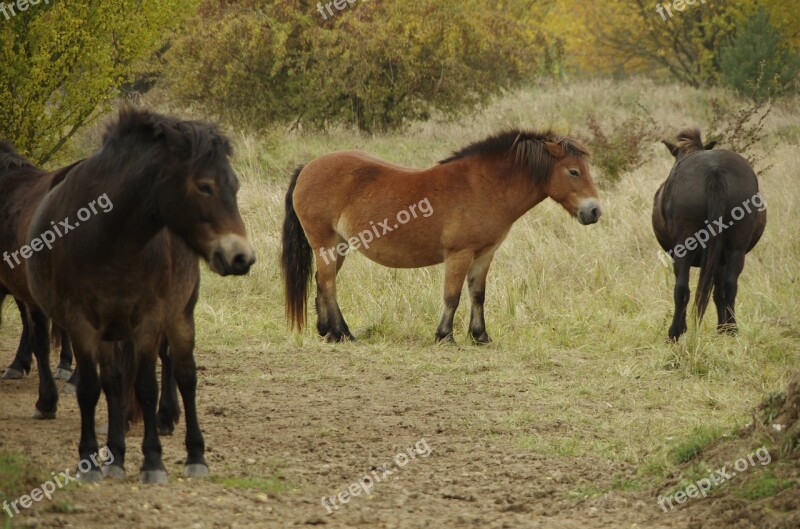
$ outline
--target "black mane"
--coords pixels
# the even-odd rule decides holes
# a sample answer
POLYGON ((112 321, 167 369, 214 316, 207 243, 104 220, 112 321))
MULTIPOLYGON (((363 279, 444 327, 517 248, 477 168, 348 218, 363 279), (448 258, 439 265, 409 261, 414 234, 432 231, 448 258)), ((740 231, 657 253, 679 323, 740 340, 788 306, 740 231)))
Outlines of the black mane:
POLYGON ((5 170, 28 167, 35 168, 33 164, 19 153, 9 142, 0 139, 0 169, 5 170))
POLYGON ((455 152, 449 157, 438 163, 445 164, 472 156, 495 156, 508 157, 513 156, 515 165, 525 167, 529 170, 531 178, 540 183, 544 183, 549 177, 553 162, 553 157, 547 149, 544 143, 555 143, 561 146, 569 156, 581 157, 590 155, 588 149, 576 140, 572 138, 558 135, 549 130, 544 132, 515 129, 510 129, 488 137, 480 141, 474 142, 455 152))
POLYGON ((198 121, 184 120, 151 112, 147 110, 127 106, 120 109, 118 119, 108 126, 103 139, 103 146, 120 145, 124 147, 131 136, 148 133, 153 140, 164 137, 171 147, 185 154, 190 164, 206 160, 232 156, 232 148, 229 139, 221 132, 216 124, 198 121))

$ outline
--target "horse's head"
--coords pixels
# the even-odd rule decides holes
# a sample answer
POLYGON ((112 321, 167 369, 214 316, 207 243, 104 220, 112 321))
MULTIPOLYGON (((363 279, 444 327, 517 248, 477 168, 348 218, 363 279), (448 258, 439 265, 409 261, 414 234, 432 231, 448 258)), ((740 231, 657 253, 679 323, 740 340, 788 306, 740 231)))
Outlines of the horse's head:
POLYGON ((675 158, 677 162, 689 155, 694 153, 713 149, 717 142, 713 141, 703 144, 700 130, 696 128, 692 129, 687 128, 680 131, 677 135, 677 143, 673 143, 667 140, 661 141, 675 158))
POLYGON ((208 262, 212 270, 221 275, 244 275, 255 261, 255 251, 248 239, 245 227, 239 211, 236 197, 239 187, 238 179, 230 163, 231 148, 228 139, 211 124, 188 121, 164 121, 155 124, 156 136, 164 136, 172 162, 165 168, 167 184, 156 199, 160 216, 168 227, 182 238, 200 255, 208 262))
POLYGON ((557 141, 545 141, 544 145, 550 156, 550 170, 548 178, 546 191, 548 196, 563 206, 569 213, 577 218, 581 224, 587 225, 596 223, 602 214, 597 192, 591 176, 587 161, 588 151, 573 140, 566 138, 557 141))

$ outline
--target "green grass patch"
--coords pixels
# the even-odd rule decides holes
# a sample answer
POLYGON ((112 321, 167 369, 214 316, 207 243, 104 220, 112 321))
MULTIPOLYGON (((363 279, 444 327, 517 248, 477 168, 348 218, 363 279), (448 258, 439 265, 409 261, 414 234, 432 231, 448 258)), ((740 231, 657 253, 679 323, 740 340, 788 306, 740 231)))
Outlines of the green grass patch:
POLYGON ((753 476, 740 486, 736 487, 734 491, 737 496, 744 499, 755 500, 772 497, 785 490, 793 487, 797 484, 792 480, 779 477, 770 469, 765 469, 754 476, 753 476))
POLYGON ((711 443, 722 438, 725 434, 721 428, 714 427, 710 428, 697 428, 683 441, 670 451, 670 457, 673 463, 678 464, 686 463, 692 460, 702 453, 711 443))
POLYGON ((279 474, 273 474, 272 476, 266 477, 254 476, 232 477, 212 477, 212 481, 221 485, 227 488, 233 488, 250 490, 254 490, 271 493, 280 493, 299 488, 286 481, 284 477, 279 474))

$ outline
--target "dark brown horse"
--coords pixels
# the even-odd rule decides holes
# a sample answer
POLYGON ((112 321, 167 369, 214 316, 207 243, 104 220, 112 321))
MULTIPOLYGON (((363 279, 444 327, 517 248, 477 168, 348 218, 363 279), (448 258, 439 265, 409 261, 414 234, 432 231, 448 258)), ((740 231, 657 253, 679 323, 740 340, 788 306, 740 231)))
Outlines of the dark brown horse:
POLYGON ((286 196, 282 260, 286 297, 286 313, 292 327, 302 328, 305 322, 307 290, 313 268, 312 253, 317 263, 317 327, 319 334, 334 342, 353 338, 336 300, 336 276, 343 264, 348 248, 358 249, 371 260, 388 267, 413 268, 445 263, 444 310, 435 339, 453 341, 453 320, 466 277, 472 303, 470 334, 475 343, 490 342, 484 319, 485 281, 494 254, 518 218, 549 196, 585 225, 597 222, 602 212, 586 160, 588 151, 575 140, 553 134, 511 130, 467 146, 435 166, 422 170, 403 167, 359 151, 340 151, 320 157, 295 171, 286 196))
MULTIPOLYGON (((29 290, 24 259, 20 254, 20 249, 25 245, 30 222, 36 208, 47 192, 53 180, 63 175, 66 169, 50 172, 45 171, 35 166, 22 156, 8 142, 0 141, 0 253, 2 257, 0 264, 0 300, 10 293, 17 302, 23 322, 23 335, 14 361, 6 372, 3 378, 18 378, 31 369, 31 351, 36 355, 39 375, 39 392, 34 418, 54 418, 56 413, 58 393, 49 363, 50 341, 50 331, 47 318, 35 302, 29 290)), ((70 370, 72 359, 68 337, 56 330, 62 341, 62 352, 59 367, 63 374, 70 370)))
POLYGON ((676 340, 687 330, 686 313, 690 297, 689 274, 691 267, 700 267, 700 273, 695 300, 698 321, 702 321, 712 290, 718 314, 718 332, 734 332, 736 328, 735 307, 739 276, 744 268, 745 255, 757 244, 766 226, 766 204, 760 193, 757 178, 749 163, 739 154, 725 150, 712 150, 716 142, 703 144, 700 131, 696 129, 686 129, 679 132, 676 143, 663 141, 676 160, 668 178, 656 192, 652 217, 654 231, 659 243, 668 256, 658 253, 663 263, 673 260, 676 279, 674 291, 675 313, 669 332, 669 339, 676 340))
MULTIPOLYGON (((135 367, 135 396, 141 406, 144 423, 142 482, 165 482, 167 478, 157 429, 156 404, 158 396, 155 361, 164 336, 168 340, 174 375, 183 399, 187 428, 185 474, 190 477, 208 475, 195 401, 196 383, 194 309, 199 293, 198 255, 208 262, 212 270, 221 275, 247 273, 256 258, 235 201, 239 183, 229 161, 230 143, 213 125, 176 119, 139 110, 123 109, 105 134, 100 151, 76 166, 52 188, 37 210, 29 232, 30 246, 52 228, 54 220, 64 219, 73 227, 54 240, 50 249, 36 252, 27 260, 30 288, 38 304, 70 335, 80 376, 77 393, 81 414, 80 459, 86 461, 96 452, 95 409, 102 388, 108 402, 109 418, 108 446, 114 463, 106 468, 109 476, 124 477, 125 442, 122 391, 124 373, 115 368, 115 345, 123 341, 123 352, 135 367), (91 218, 92 204, 109 206, 99 218, 91 218)), ((99 480, 103 475, 97 466, 82 474, 86 480, 99 480)))

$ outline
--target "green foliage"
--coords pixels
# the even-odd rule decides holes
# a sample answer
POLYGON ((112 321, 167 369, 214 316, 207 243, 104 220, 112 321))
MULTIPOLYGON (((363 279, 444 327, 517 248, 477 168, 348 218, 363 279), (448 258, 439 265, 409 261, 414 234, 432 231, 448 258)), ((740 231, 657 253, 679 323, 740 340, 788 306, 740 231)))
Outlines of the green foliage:
POLYGON ((118 88, 129 79, 139 63, 148 58, 163 42, 166 29, 180 19, 180 15, 194 8, 195 0, 121 0, 113 2, 102 2, 95 0, 41 3, 0 23, 0 136, 14 144, 25 155, 42 165, 51 159, 80 128, 108 110, 108 104, 118 93, 118 88))
POLYGON ((605 181, 613 185, 620 181, 623 174, 639 167, 646 161, 645 156, 646 149, 659 135, 658 128, 652 118, 642 111, 620 120, 613 120, 602 124, 594 114, 589 115, 586 124, 590 134, 586 142, 592 153, 592 163, 602 170, 605 181))
POLYGON ((737 28, 735 37, 730 38, 719 50, 721 82, 734 89, 741 94, 750 95, 762 100, 772 95, 778 95, 796 87, 797 80, 800 73, 800 48, 794 47, 784 41, 777 29, 771 22, 769 12, 762 6, 755 15, 737 28))
POLYGON ((515 0, 500 8, 478 0, 424 0, 412 2, 355 2, 326 20, 312 4, 302 0, 265 3, 245 0, 230 2, 220 10, 217 3, 209 0, 201 6, 191 32, 168 52, 171 89, 185 105, 195 104, 231 122, 259 130, 274 121, 323 127, 336 123, 353 124, 366 131, 398 128, 409 120, 428 118, 434 109, 450 116, 475 107, 504 88, 522 83, 543 69, 553 69, 561 48, 548 44, 532 21, 535 11, 530 2, 515 0))

